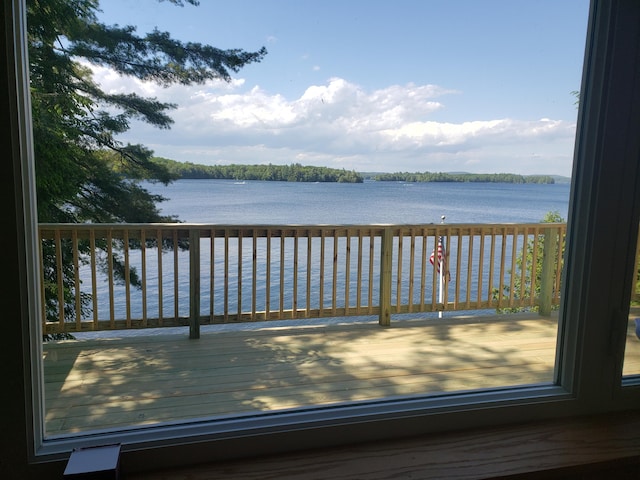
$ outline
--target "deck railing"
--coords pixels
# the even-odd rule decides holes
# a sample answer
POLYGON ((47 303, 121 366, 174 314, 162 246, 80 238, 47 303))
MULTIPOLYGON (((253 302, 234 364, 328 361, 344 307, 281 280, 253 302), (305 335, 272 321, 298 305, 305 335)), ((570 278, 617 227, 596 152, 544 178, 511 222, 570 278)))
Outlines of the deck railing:
POLYGON ((559 301, 566 224, 532 224, 370 225, 257 226, 182 224, 40 224, 44 333, 189 325, 191 337, 198 337, 200 325, 236 322, 377 315, 381 325, 389 325, 392 315, 442 311, 536 308, 545 316, 559 301), (441 298, 438 262, 429 261, 441 237, 446 258, 441 298))

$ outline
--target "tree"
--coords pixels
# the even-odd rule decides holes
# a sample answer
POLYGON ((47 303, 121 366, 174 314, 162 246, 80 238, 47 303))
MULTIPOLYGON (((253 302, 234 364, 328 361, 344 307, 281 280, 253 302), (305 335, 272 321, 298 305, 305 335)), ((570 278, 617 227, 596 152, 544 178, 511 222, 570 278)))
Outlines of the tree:
MULTIPOLYGON (((532 292, 531 273, 535 272, 535 289, 534 296, 539 297, 542 281, 542 277, 544 250, 544 235, 539 235, 537 243, 536 264, 533 264, 535 243, 532 238, 527 242, 525 254, 521 253, 517 256, 515 269, 509 272, 513 279, 513 288, 514 298, 520 298, 520 292, 523 291, 526 299, 532 292), (521 275, 524 268, 525 274, 525 283, 522 287, 521 279, 521 275)), ((558 211, 551 211, 546 213, 540 223, 564 223, 565 221, 558 211)), ((532 311, 536 312, 540 309, 536 306, 529 307, 501 308, 497 309, 497 313, 514 313, 528 311, 532 311)), ((509 298, 511 290, 509 285, 503 286, 503 298, 509 298)), ((493 290, 493 299, 497 300, 499 293, 498 289, 493 290)), ((565 245, 562 241, 560 245, 565 245)))
MULTIPOLYGON (((204 44, 177 41, 167 32, 155 30, 142 36, 138 35, 134 26, 109 26, 98 22, 99 0, 27 0, 27 14, 38 214, 40 222, 150 222, 173 221, 177 219, 160 215, 157 205, 163 197, 151 194, 139 184, 141 179, 168 183, 173 177, 163 165, 151 161, 153 152, 142 145, 121 143, 117 136, 130 129, 132 120, 140 120, 162 129, 169 129, 173 121, 167 113, 177 105, 138 95, 106 92, 92 79, 91 65, 107 67, 122 75, 155 82, 164 86, 173 84, 192 85, 214 79, 231 80, 231 74, 248 64, 261 61, 267 53, 264 47, 254 52, 237 49, 223 50, 204 44)), ((51 258, 50 243, 43 246, 46 285, 56 285, 56 278, 47 278, 47 261, 51 258)), ((180 7, 187 3, 197 6, 198 0, 168 0, 180 7)), ((65 282, 65 297, 73 294, 65 282)), ((51 288, 45 295, 55 295, 51 288)))
MULTIPOLYGON (((29 0, 28 5, 29 48, 39 216, 41 222, 77 222, 160 221, 168 218, 159 216, 156 205, 161 198, 150 195, 134 180, 143 179, 167 182, 172 178, 161 165, 151 162, 153 152, 141 145, 121 144, 116 136, 128 130, 133 119, 141 120, 162 129, 170 128, 172 121, 167 112, 177 106, 134 94, 114 94, 103 91, 93 80, 88 64, 110 68, 122 75, 155 82, 164 86, 172 84, 190 85, 213 79, 230 80, 231 73, 250 63, 260 61, 267 52, 263 47, 255 53, 238 50, 223 50, 197 43, 185 43, 172 39, 168 32, 155 31, 139 37, 134 26, 108 26, 98 22, 99 0, 29 0), (118 170, 111 167, 113 160, 117 160, 118 170)), ((178 5, 183 6, 182 0, 169 0, 178 5)), ((198 5, 197 0, 185 0, 189 4, 198 5)))

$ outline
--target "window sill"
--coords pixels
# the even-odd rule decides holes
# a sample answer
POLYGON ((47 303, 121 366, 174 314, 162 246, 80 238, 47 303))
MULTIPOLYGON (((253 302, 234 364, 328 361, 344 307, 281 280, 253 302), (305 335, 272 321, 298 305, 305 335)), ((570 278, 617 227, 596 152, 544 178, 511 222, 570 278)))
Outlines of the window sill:
POLYGON ((640 410, 630 412, 539 422, 493 429, 488 431, 484 429, 415 438, 399 441, 354 445, 337 449, 327 449, 247 460, 219 463, 169 471, 131 474, 126 477, 131 480, 148 480, 160 478, 167 480, 223 478, 230 480, 262 478, 294 479, 329 478, 337 479, 430 478, 455 478, 461 480, 496 479, 541 479, 556 478, 581 480, 605 478, 630 479, 640 478, 640 410))

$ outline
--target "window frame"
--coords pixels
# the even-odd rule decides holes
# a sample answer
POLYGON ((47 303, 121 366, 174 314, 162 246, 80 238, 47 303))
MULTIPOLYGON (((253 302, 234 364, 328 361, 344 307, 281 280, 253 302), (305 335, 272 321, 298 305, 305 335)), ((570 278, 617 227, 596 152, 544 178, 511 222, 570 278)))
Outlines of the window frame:
POLYGON ((640 63, 640 7, 631 0, 620 0, 615 2, 591 1, 578 119, 567 232, 565 299, 561 316, 557 368, 558 380, 570 390, 589 412, 597 411, 605 405, 612 409, 637 408, 640 390, 637 377, 622 378, 627 325, 632 291, 635 281, 634 262, 639 220, 640 167, 640 77, 638 70, 640 63))
POLYGON ((591 0, 569 209, 566 256, 565 301, 561 307, 556 368, 557 385, 506 388, 493 391, 398 400, 383 400, 361 404, 312 408, 292 413, 275 413, 243 418, 166 426, 48 440, 43 440, 43 408, 38 284, 33 161, 26 53, 25 0, 12 0, 3 4, 3 22, 10 108, 3 114, 10 120, 10 141, 2 149, 12 156, 10 184, 16 235, 10 239, 17 254, 6 274, 14 277, 7 307, 17 320, 8 324, 8 334, 23 339, 11 348, 0 349, 0 358, 13 388, 11 406, 20 412, 8 421, 7 437, 18 439, 8 452, 24 446, 26 454, 17 451, 11 461, 28 471, 43 463, 56 469, 74 447, 122 442, 128 471, 184 465, 193 463, 284 452, 319 447, 521 422, 638 408, 640 401, 640 378, 622 378, 625 328, 634 278, 634 254, 640 216, 640 106, 640 4, 635 0, 591 0), (602 255, 613 250, 616 255, 602 255))

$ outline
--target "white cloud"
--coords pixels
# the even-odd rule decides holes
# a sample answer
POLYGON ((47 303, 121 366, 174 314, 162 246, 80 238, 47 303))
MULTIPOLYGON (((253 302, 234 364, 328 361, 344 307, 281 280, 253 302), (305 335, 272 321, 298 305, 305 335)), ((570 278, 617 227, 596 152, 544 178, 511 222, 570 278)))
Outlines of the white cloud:
POLYGON ((127 141, 138 141, 150 147, 160 156, 199 163, 300 163, 369 171, 446 171, 463 170, 483 172, 544 173, 570 174, 575 123, 547 118, 538 119, 472 119, 457 123, 438 120, 446 110, 443 98, 460 93, 433 85, 394 85, 371 91, 341 78, 331 78, 325 84, 309 86, 299 98, 289 99, 280 94, 266 91, 257 86, 250 87, 240 78, 228 83, 218 81, 191 87, 175 86, 164 88, 135 80, 122 78, 104 69, 97 69, 96 78, 108 91, 133 91, 180 105, 171 114, 175 121, 172 130, 160 132, 139 126, 127 134, 127 141))

